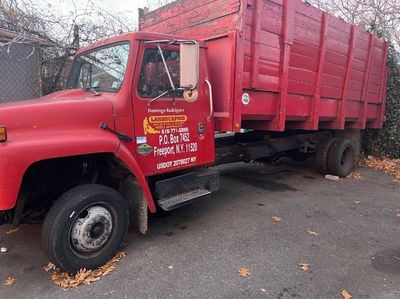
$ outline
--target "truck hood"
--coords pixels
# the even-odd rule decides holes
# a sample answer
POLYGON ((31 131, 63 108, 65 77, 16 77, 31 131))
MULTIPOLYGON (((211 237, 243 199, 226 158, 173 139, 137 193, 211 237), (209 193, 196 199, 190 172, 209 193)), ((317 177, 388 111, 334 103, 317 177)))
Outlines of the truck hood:
POLYGON ((55 135, 76 133, 77 130, 83 133, 99 130, 100 123, 106 123, 109 127, 114 128, 114 111, 112 103, 112 99, 116 94, 105 93, 97 96, 90 92, 85 92, 81 90, 69 90, 59 92, 33 100, 29 100, 0 104, 0 125, 7 126, 8 138, 10 142, 22 133, 25 138, 34 138, 38 134, 55 135))

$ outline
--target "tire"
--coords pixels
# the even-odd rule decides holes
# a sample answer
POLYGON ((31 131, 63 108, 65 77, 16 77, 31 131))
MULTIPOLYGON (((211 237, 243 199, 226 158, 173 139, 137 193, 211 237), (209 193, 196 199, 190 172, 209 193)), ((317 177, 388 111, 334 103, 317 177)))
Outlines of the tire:
POLYGON ((336 139, 332 144, 331 148, 328 154, 328 167, 330 174, 341 177, 342 178, 347 176, 353 171, 355 167, 356 157, 356 153, 355 148, 353 142, 349 139, 336 139))
POLYGON ((42 228, 42 244, 50 260, 58 267, 70 273, 74 273, 83 268, 90 269, 94 269, 105 264, 115 255, 122 245, 127 233, 129 221, 128 202, 117 192, 109 187, 93 184, 77 186, 64 194, 57 200, 48 213, 42 228))
POLYGON ((318 144, 316 152, 316 167, 319 173, 323 174, 324 175, 328 174, 329 171, 328 166, 328 157, 329 151, 332 145, 335 140, 334 138, 330 138, 332 139, 325 140, 318 144))

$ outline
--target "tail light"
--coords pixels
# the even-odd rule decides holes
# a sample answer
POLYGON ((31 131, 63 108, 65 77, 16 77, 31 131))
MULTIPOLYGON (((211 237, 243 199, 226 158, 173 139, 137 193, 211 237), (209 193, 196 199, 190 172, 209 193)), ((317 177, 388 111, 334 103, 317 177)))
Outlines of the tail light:
POLYGON ((7 140, 7 131, 5 126, 0 126, 0 142, 6 142, 7 140))

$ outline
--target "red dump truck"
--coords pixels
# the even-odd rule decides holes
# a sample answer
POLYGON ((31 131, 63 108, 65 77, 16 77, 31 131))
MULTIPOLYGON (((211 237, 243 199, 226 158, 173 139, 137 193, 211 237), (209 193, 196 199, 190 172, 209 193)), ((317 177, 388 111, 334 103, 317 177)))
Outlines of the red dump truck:
POLYGON ((81 49, 76 54, 66 89, 39 99, 0 105, 0 222, 17 224, 44 220, 42 232, 43 245, 49 257, 57 266, 70 272, 99 266, 112 257, 123 243, 129 224, 134 225, 142 234, 147 232, 148 214, 160 210, 169 211, 217 191, 219 182, 217 165, 234 162, 273 161, 283 156, 301 160, 314 155, 320 173, 344 177, 352 171, 359 148, 359 131, 368 128, 380 128, 385 120, 385 108, 388 44, 360 28, 346 23, 300 0, 182 0, 151 12, 140 10, 140 32, 113 37, 81 49))

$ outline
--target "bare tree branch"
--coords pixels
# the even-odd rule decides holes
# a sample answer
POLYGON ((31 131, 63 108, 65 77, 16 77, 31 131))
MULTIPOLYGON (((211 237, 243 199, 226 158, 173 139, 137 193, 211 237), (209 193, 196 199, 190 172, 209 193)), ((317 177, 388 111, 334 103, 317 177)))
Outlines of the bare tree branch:
POLYGON ((348 22, 350 22, 361 26, 368 30, 377 32, 382 37, 386 39, 394 45, 398 50, 400 46, 400 1, 396 0, 309 0, 308 2, 341 18, 348 22))

